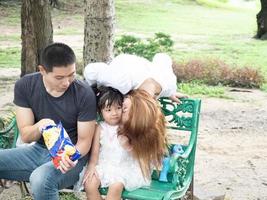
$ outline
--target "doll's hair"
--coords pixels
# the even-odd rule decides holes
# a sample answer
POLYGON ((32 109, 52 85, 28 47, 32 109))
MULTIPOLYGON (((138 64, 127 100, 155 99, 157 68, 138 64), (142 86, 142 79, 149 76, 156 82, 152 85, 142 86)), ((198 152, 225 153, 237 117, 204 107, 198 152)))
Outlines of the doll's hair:
POLYGON ((165 152, 165 142, 166 128, 165 119, 157 100, 153 99, 148 93, 142 90, 134 90, 128 93, 127 99, 128 97, 131 102, 131 106, 129 109, 129 115, 127 120, 120 128, 118 134, 126 136, 129 140, 130 145, 132 146, 132 150, 133 156, 137 159, 139 163, 144 177, 150 177, 151 173, 152 167, 156 167, 158 170, 161 165, 163 156, 165 152))

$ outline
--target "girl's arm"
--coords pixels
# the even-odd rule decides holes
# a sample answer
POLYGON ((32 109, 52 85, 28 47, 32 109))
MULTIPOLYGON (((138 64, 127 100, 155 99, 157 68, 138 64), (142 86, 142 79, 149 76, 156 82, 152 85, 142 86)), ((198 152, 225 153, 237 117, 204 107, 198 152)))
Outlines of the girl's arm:
POLYGON ((93 141, 90 153, 90 158, 88 162, 88 164, 83 180, 83 185, 89 178, 89 180, 94 176, 92 175, 97 175, 95 170, 95 166, 97 165, 99 157, 100 141, 100 126, 97 126, 96 129, 93 139, 93 141))
POLYGON ((98 161, 99 156, 100 142, 100 128, 101 130, 100 126, 97 126, 96 129, 96 131, 93 138, 93 142, 90 154, 90 158, 88 162, 89 166, 90 165, 96 166, 96 165, 98 161))

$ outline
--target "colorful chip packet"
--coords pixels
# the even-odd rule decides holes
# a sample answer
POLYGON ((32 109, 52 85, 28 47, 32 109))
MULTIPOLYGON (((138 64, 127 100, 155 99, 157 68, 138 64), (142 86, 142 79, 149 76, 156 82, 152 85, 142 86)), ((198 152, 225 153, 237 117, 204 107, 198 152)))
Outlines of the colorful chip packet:
POLYGON ((61 122, 56 125, 49 125, 42 129, 42 133, 44 140, 45 144, 47 147, 52 158, 53 163, 55 167, 55 168, 59 168, 60 161, 62 160, 62 156, 67 156, 73 161, 75 161, 81 157, 80 153, 73 144, 69 137, 69 136, 62 125, 62 123, 61 122))

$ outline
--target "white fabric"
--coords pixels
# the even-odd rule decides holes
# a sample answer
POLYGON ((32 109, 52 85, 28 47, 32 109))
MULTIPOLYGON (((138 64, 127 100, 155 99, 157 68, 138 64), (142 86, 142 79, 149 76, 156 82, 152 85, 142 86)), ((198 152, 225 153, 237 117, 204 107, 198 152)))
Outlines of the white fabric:
POLYGON ((20 133, 19 135, 16 142, 16 147, 22 147, 32 145, 36 143, 37 142, 25 143, 23 142, 21 138, 21 137, 20 133))
POLYGON ((138 161, 133 158, 130 153, 123 148, 119 143, 117 135, 117 130, 118 126, 111 126, 104 122, 99 123, 101 127, 100 140, 100 149, 99 160, 96 169, 100 179, 101 183, 101 187, 107 187, 116 182, 122 182, 126 190, 130 191, 141 187, 150 185, 150 180, 143 178, 141 170, 138 161))
POLYGON ((152 62, 151 62, 144 58, 136 56, 137 55, 122 54, 114 58, 109 65, 100 62, 98 63, 90 63, 85 67, 84 76, 88 83, 91 85, 96 82, 100 87, 100 85, 109 86, 118 89, 121 93, 126 94, 131 90, 138 88, 147 78, 152 78, 156 81, 161 85, 162 89, 161 93, 159 97, 168 97, 176 93, 176 77, 173 72, 172 67, 172 61, 168 54, 160 53, 155 55, 152 62))

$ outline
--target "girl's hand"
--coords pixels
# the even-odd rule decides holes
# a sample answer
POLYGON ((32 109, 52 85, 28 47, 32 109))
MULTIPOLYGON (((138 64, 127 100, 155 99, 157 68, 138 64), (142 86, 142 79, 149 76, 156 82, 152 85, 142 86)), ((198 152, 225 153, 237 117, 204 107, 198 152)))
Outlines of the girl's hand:
POLYGON ((97 170, 96 172, 95 166, 88 166, 88 167, 84 175, 82 183, 84 185, 86 181, 89 181, 87 180, 91 181, 93 177, 94 176, 98 177, 97 170))

